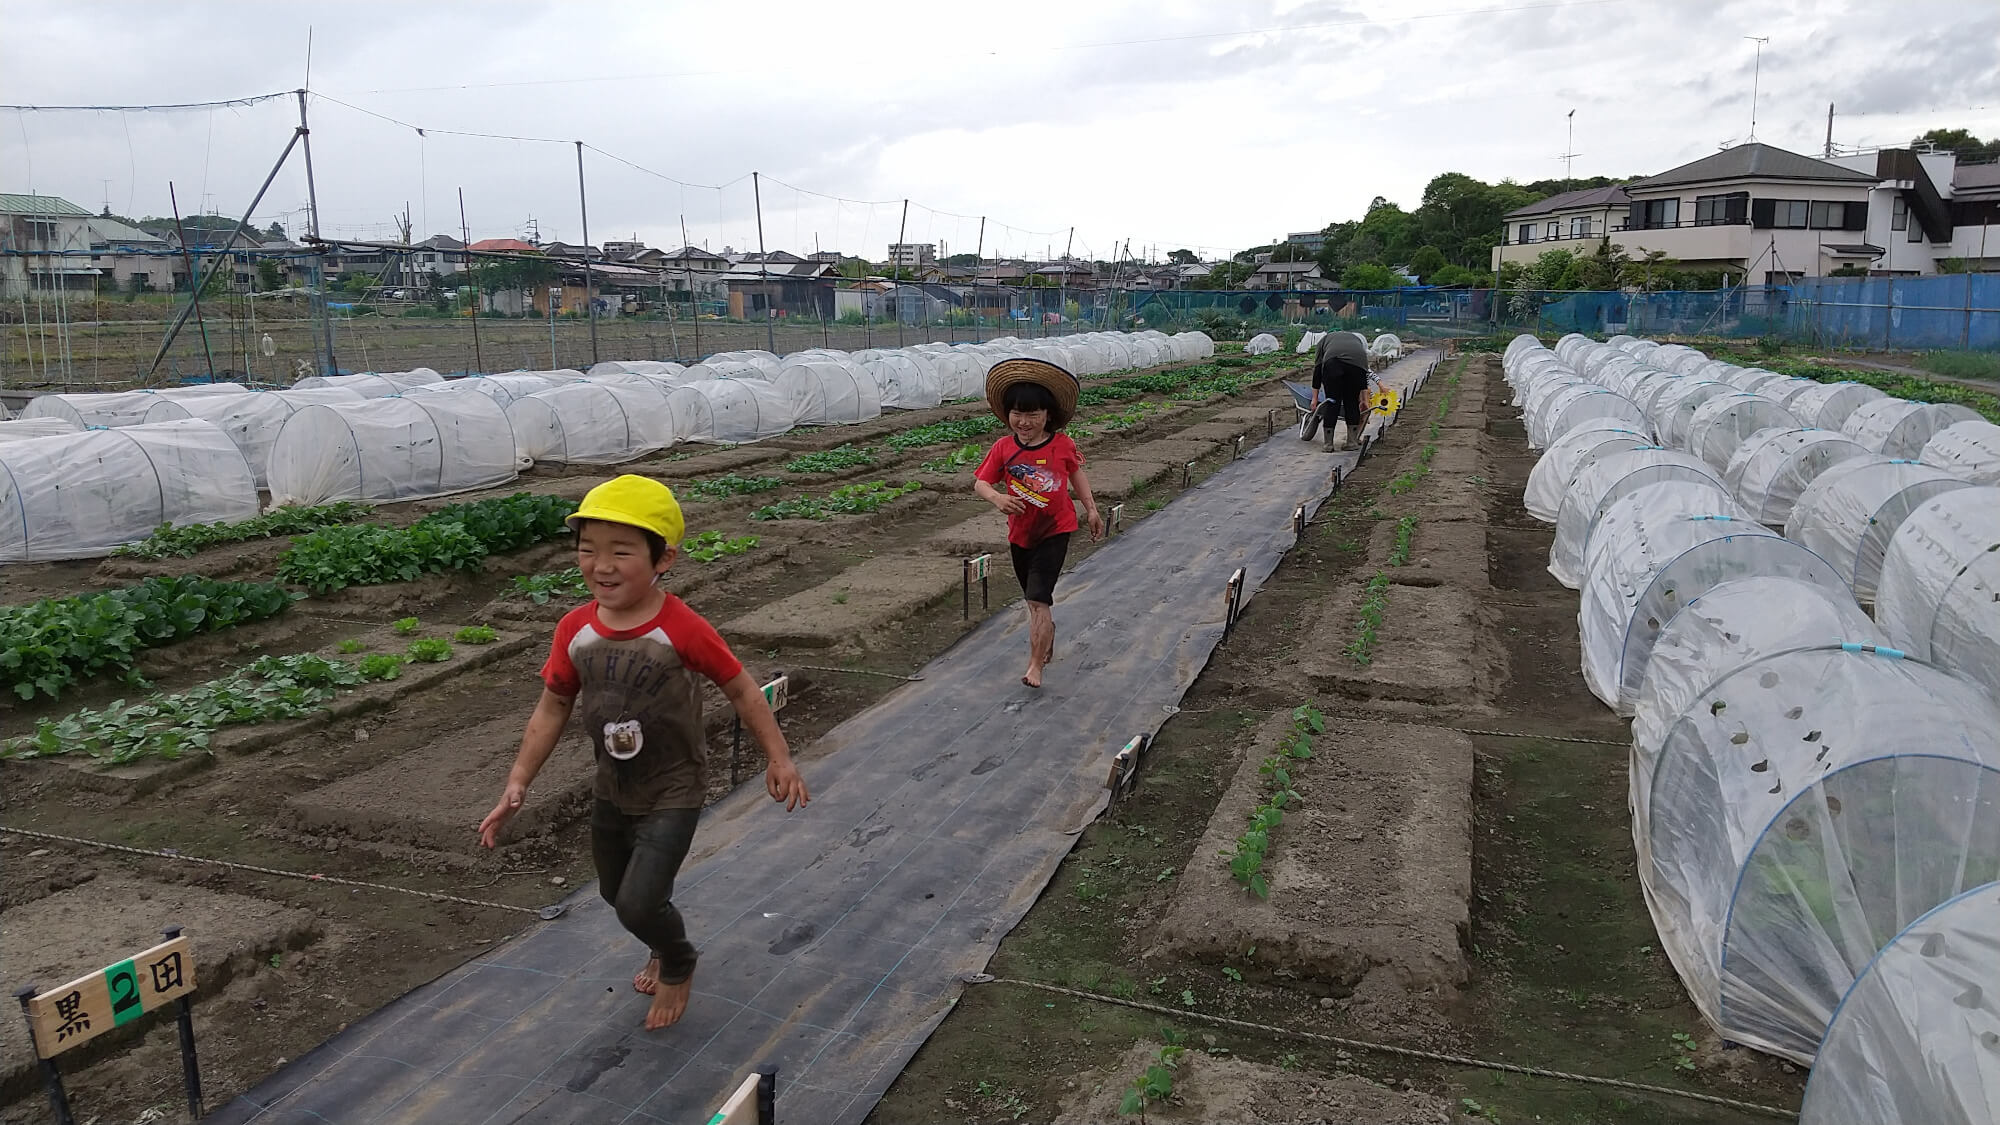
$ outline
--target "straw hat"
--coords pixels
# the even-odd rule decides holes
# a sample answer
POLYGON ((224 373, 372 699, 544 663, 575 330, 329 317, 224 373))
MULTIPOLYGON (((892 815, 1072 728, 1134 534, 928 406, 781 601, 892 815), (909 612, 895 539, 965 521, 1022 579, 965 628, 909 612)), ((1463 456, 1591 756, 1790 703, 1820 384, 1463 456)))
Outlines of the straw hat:
POLYGON ((1056 404, 1048 425, 1050 431, 1060 430, 1074 417, 1080 387, 1076 377, 1056 364, 1041 359, 1011 358, 994 365, 987 374, 986 393, 991 409, 1003 423, 1008 421, 1003 399, 1008 388, 1019 383, 1032 383, 1049 390, 1056 404))

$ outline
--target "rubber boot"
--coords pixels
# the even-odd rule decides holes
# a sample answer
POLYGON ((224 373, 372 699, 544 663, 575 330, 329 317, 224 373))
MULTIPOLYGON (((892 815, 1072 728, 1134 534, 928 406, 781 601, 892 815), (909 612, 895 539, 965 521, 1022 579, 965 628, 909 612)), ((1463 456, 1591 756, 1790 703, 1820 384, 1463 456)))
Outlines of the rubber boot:
POLYGON ((1348 443, 1345 425, 1330 421, 1327 423, 1324 447, 1327 452, 1342 452, 1348 448, 1348 443))

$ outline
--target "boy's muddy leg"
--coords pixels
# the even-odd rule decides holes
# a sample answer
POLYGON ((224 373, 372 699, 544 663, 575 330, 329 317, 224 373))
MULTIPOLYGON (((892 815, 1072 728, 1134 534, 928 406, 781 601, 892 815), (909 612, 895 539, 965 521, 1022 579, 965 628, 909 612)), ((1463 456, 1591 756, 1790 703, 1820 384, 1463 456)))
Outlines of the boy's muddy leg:
POLYGON ((634 978, 634 989, 654 996, 645 1024, 650 1029, 666 1026, 679 1019, 687 1003, 696 956, 682 917, 671 901, 674 880, 691 844, 699 809, 662 810, 639 816, 625 815, 608 801, 595 803, 592 818, 592 844, 603 897, 615 907, 621 925, 648 946, 653 955, 634 978))

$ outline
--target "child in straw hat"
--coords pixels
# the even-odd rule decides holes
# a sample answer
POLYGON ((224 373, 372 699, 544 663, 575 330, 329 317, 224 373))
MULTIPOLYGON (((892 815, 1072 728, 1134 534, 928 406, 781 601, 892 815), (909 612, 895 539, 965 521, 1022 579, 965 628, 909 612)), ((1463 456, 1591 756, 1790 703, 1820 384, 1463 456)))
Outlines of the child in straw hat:
POLYGON ((1028 608, 1030 653, 1022 683, 1038 689, 1054 648, 1053 591, 1066 556, 1069 538, 1080 526, 1071 491, 1081 505, 1093 541, 1102 538, 1104 526, 1083 467, 1083 457, 1071 438, 1060 432, 1074 416, 1078 393, 1078 379, 1059 366, 1039 359, 1013 358, 994 365, 987 377, 987 398, 992 409, 1009 431, 996 441, 975 473, 975 492, 1007 515, 1010 555, 1028 608))

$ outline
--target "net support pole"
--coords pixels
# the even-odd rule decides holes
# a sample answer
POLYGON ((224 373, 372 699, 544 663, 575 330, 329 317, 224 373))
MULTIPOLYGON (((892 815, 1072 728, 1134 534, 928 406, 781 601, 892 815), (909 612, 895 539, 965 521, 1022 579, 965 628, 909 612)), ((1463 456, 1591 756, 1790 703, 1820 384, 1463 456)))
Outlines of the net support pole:
POLYGON ((891 267, 895 274, 894 302, 898 332, 898 348, 904 347, 905 343, 901 295, 901 265, 898 255, 904 252, 909 202, 907 198, 902 203, 897 246, 891 255, 891 267))
POLYGON ((978 294, 979 272, 983 265, 983 237, 986 218, 981 215, 979 223, 979 231, 975 257, 975 273, 973 281, 974 300, 973 317, 975 343, 980 343, 981 314, 978 304, 978 294))
POLYGON ((767 255, 765 247, 761 201, 760 174, 753 171, 753 201, 756 214, 760 265, 760 288, 764 290, 767 349, 776 355, 774 333, 775 305, 771 298, 767 255))
POLYGON ((301 143, 307 180, 309 233, 318 255, 318 282, 315 286, 315 304, 320 324, 323 350, 323 375, 330 376, 338 373, 336 361, 329 305, 325 294, 325 247, 320 241, 321 234, 307 116, 307 90, 297 90, 300 114, 300 124, 295 135, 301 143))
POLYGON ((702 357, 700 337, 699 306, 694 293, 691 263, 691 246, 688 241, 688 236, 684 213, 680 217, 680 224, 683 236, 683 257, 684 275, 689 293, 694 335, 694 352, 691 358, 698 362, 702 357))
POLYGON ((484 373, 483 354, 479 333, 479 306, 482 296, 469 247, 471 242, 464 204, 463 190, 460 186, 458 192, 462 237, 466 250, 464 254, 465 268, 472 282, 473 297, 471 308, 472 333, 475 356, 475 372, 484 373))
MULTIPOLYGON (((180 216, 174 184, 170 181, 170 204, 173 209, 176 233, 180 243, 181 254, 187 268, 190 287, 190 306, 197 323, 203 345, 209 379, 212 384, 216 379, 212 350, 199 302, 200 292, 209 278, 198 273, 180 216)), ((219 255, 215 262, 211 263, 210 276, 214 266, 222 259, 219 255)), ((228 241, 234 243, 233 231, 228 241)))
POLYGON ((591 346, 592 364, 599 362, 596 305, 591 260, 591 249, 588 228, 587 197, 584 172, 583 141, 577 140, 576 144, 580 212, 584 252, 583 251, 586 300, 591 346))

